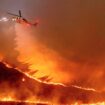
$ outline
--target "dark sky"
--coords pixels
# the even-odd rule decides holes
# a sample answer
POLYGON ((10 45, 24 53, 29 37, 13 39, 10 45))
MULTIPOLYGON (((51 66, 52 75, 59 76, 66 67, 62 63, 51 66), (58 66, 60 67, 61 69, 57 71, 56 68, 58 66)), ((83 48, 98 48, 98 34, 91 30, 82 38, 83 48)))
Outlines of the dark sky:
POLYGON ((77 65, 77 69, 74 72, 77 78, 75 80, 77 84, 81 85, 85 82, 87 83, 86 86, 89 84, 92 86, 98 82, 95 82, 98 81, 99 85, 100 88, 103 82, 100 83, 100 80, 102 81, 104 80, 105 70, 104 63, 105 65, 105 12, 105 1, 103 0, 0 0, 0 10, 2 14, 0 15, 4 15, 6 11, 11 11, 9 12, 17 13, 19 9, 23 11, 23 16, 32 21, 38 17, 40 20, 40 24, 38 29, 36 30, 39 34, 36 36, 39 41, 44 44, 50 49, 54 49, 58 54, 71 62, 75 63, 77 65), (86 80, 86 75, 91 77, 90 78, 86 80), (96 81, 95 80, 91 83, 89 82, 96 78, 96 81), (80 81, 78 83, 77 81, 79 77, 80 81), (93 75, 97 75, 95 74, 98 73, 98 77, 93 75), (80 73, 78 75, 78 71, 79 69, 80 73), (91 76, 89 75, 92 74, 91 76))

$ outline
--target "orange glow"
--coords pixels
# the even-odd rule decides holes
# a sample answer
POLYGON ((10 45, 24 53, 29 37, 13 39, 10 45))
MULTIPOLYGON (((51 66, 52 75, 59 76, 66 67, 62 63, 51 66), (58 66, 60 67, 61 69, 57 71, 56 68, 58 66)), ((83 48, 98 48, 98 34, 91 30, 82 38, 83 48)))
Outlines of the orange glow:
MULTIPOLYGON (((20 75, 18 79, 14 81, 14 83, 15 84, 15 81, 16 85, 13 86, 15 86, 17 85, 17 83, 19 83, 20 87, 21 88, 16 87, 18 88, 11 88, 8 83, 9 82, 3 82, 1 86, 1 90, 3 85, 3 89, 5 89, 5 93, 1 91, 0 92, 1 93, 0 96, 0 102, 11 102, 28 103, 45 103, 49 105, 53 104, 54 105, 61 105, 61 98, 62 100, 65 99, 67 103, 71 102, 75 104, 66 104, 68 105, 105 105, 105 102, 101 102, 97 100, 97 97, 95 102, 96 102, 98 103, 93 103, 95 101, 92 101, 91 98, 92 98, 90 92, 95 93, 95 95, 100 95, 101 92, 97 91, 94 89, 90 88, 86 88, 75 85, 70 86, 70 87, 65 85, 61 83, 45 82, 39 81, 41 80, 36 79, 29 75, 17 69, 10 69, 10 67, 8 67, 6 63, 2 63, 6 66, 3 67, 7 70, 10 70, 10 72, 15 70, 16 70, 18 75, 18 71, 20 75), (47 92, 48 96, 48 97, 50 96, 51 98, 51 92, 52 94, 52 99, 49 100, 49 98, 48 99, 41 101, 40 102, 41 98, 39 97, 38 99, 37 93, 41 93, 43 96, 44 97, 46 93, 47 92), (19 94, 22 95, 23 88, 25 91, 23 93, 28 92, 30 93, 28 97, 25 99, 23 99, 23 100, 17 97, 19 94), (90 99, 86 102, 90 104, 83 104, 86 99, 90 99), (29 86, 32 90, 33 89, 32 91, 28 90, 29 86), (46 90, 46 86, 48 90, 49 88, 49 93, 46 90), (66 100, 66 96, 67 98, 68 96, 68 100, 66 100), (55 89, 51 91, 50 89, 55 89), (73 91, 78 93, 76 94, 77 93, 72 93, 74 92, 73 91), (87 95, 87 98, 84 96, 87 95), (26 87, 28 86, 28 88, 24 88, 26 87), (70 90, 70 94, 68 94, 69 92, 70 90), (72 97, 74 97, 73 99, 72 101, 72 97), (33 93, 35 94, 30 94, 33 93), (32 85, 32 89, 31 87, 32 85), (70 101, 69 99, 70 97, 70 101), (18 81, 20 82, 18 82, 17 82, 18 81), (35 85, 36 84, 38 85, 35 85), (53 92, 55 93, 52 93, 53 92), (43 93, 45 94, 42 94, 43 93), (62 97, 63 96, 65 97, 62 97)), ((12 74, 12 75, 10 74, 11 77, 13 75, 13 71, 12 74)), ((11 81, 10 79, 9 83, 11 81)), ((92 99, 94 100, 94 98, 92 99)), ((65 103, 64 105, 66 105, 65 103)))
POLYGON ((33 103, 32 104, 34 103, 37 104, 35 103, 39 104, 37 103, 44 104, 52 104, 48 102, 36 101, 38 100, 34 101, 31 101, 31 99, 25 100, 26 101, 17 100, 13 98, 10 96, 8 97, 3 98, 1 99, 0 97, 0 101, 3 102, 18 102, 22 103, 20 102, 31 103, 29 104, 33 103))
POLYGON ((84 88, 79 86, 73 85, 71 86, 81 89, 86 90, 97 91, 95 89, 91 88, 84 88))
POLYGON ((22 78, 23 83, 25 80, 25 78, 22 78))
POLYGON ((77 102, 74 104, 70 104, 73 105, 105 105, 105 102, 94 103, 90 104, 81 104, 77 102))
POLYGON ((12 68, 12 66, 5 62, 2 62, 7 66, 5 67, 12 68))
POLYGON ((0 54, 0 62, 3 58, 3 55, 0 54))
POLYGON ((11 97, 10 95, 9 97, 7 97, 0 99, 0 101, 13 101, 14 99, 14 101, 16 100, 11 97))
MULTIPOLYGON (((17 46, 16 50, 19 51, 19 55, 18 60, 23 63, 28 63, 30 65, 29 68, 30 69, 33 71, 38 70, 38 72, 34 75, 31 76, 38 78, 47 75, 51 77, 53 82, 66 82, 69 78, 69 81, 72 77, 73 79, 72 75, 67 76, 68 74, 64 72, 63 73, 64 68, 63 65, 64 61, 66 62, 64 58, 63 58, 56 52, 50 49, 49 49, 44 45, 38 42, 36 38, 36 40, 37 41, 33 41, 33 39, 35 40, 35 38, 33 36, 32 31, 31 29, 26 27, 16 25, 18 26, 14 27, 16 28, 17 39, 16 37, 17 46), (59 74, 59 79, 58 77, 59 74)), ((65 63, 67 64, 69 63, 65 63)))

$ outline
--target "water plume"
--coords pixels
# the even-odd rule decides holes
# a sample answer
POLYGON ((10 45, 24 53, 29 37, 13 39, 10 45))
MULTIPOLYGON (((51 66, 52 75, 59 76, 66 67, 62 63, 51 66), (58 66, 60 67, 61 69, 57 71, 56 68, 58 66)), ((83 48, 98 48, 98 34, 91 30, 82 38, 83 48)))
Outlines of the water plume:
POLYGON ((18 60, 20 61, 18 62, 27 63, 30 65, 29 68, 30 69, 33 71, 34 69, 34 71, 38 70, 38 72, 34 75, 32 76, 35 76, 37 78, 45 76, 49 76, 51 77, 53 82, 64 82, 69 78, 70 81, 70 73, 69 76, 66 75, 68 75, 65 71, 64 73, 64 63, 63 65, 64 61, 66 64, 66 62, 58 53, 51 49, 48 49, 47 46, 46 46, 42 43, 38 41, 37 37, 37 33, 33 32, 31 27, 28 27, 20 25, 16 25, 15 27, 16 31, 16 36, 17 34, 16 41, 17 47, 16 49, 19 53, 18 60), (58 77, 59 74, 59 79, 58 77), (36 34, 36 38, 35 36, 36 34))

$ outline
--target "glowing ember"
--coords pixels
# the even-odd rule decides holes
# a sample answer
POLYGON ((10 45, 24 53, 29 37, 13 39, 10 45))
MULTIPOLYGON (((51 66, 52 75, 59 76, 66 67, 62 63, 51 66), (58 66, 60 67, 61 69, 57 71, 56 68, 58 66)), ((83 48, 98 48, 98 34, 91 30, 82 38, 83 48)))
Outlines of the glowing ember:
POLYGON ((6 67, 11 68, 13 67, 9 64, 5 62, 3 62, 6 66, 6 67))
POLYGON ((97 103, 87 104, 78 103, 72 104, 70 105, 105 105, 105 102, 101 102, 97 103))
POLYGON ((25 80, 25 78, 22 78, 23 83, 25 80))
POLYGON ((74 85, 71 86, 81 89, 87 90, 96 91, 95 89, 91 88, 86 88, 74 85))

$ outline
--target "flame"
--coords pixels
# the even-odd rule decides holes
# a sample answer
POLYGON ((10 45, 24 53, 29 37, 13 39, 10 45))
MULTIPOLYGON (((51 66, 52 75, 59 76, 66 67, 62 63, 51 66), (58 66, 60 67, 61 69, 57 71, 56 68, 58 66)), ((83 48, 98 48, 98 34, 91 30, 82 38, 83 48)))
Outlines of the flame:
POLYGON ((13 101, 14 100, 15 102, 15 99, 14 99, 10 96, 6 97, 5 97, 1 99, 0 100, 1 101, 13 101))
POLYGON ((8 97, 7 97, 0 99, 0 102, 17 102, 22 103, 20 102, 24 103, 28 103, 32 104, 30 103, 34 104, 32 103, 37 104, 48 104, 48 105, 52 103, 48 102, 44 102, 39 100, 40 101, 36 100, 38 101, 32 101, 29 99, 25 101, 17 100, 13 98, 10 96, 8 97))
POLYGON ((3 62, 7 68, 11 68, 13 67, 9 64, 5 62, 3 62))
POLYGON ((34 75, 30 75, 36 78, 42 77, 46 75, 50 76, 51 77, 53 82, 59 82, 63 81, 64 82, 69 79, 69 81, 71 77, 72 79, 72 75, 67 76, 68 74, 64 72, 63 73, 64 67, 61 66, 64 64, 60 63, 65 61, 64 58, 61 57, 58 53, 51 49, 49 49, 44 45, 38 42, 38 40, 33 37, 33 34, 31 29, 23 26, 16 25, 16 32, 17 36, 16 40, 17 46, 16 50, 20 53, 19 54, 18 60, 23 63, 28 63, 30 65, 29 68, 32 71, 38 70, 38 72, 34 75), (59 74, 59 79, 58 77, 59 74))
MULTIPOLYGON (((58 85, 66 87, 62 82, 65 82, 69 80, 69 82, 74 78, 73 74, 69 74, 62 71, 66 69, 67 69, 62 66, 64 63, 65 61, 66 66, 73 67, 75 66, 75 64, 71 62, 69 62, 63 58, 55 51, 46 47, 46 46, 41 43, 40 44, 36 38, 36 42, 35 40, 32 39, 35 39, 32 35, 34 34, 26 27, 21 26, 17 25, 15 26, 16 30, 17 38, 15 39, 17 44, 17 48, 16 49, 19 53, 18 60, 23 63, 28 63, 29 65, 29 69, 32 71, 38 70, 38 72, 34 75, 30 75, 28 70, 25 74, 34 80, 35 78, 37 81, 41 82, 41 81, 36 79, 36 78, 42 77, 46 75, 47 75, 53 78, 51 82, 47 83, 48 82, 42 82, 48 84, 58 85)), ((16 100, 13 96, 12 98, 11 92, 8 96, 2 97, 0 95, 0 101, 17 101, 21 102, 20 100, 16 100)), ((80 102, 75 102, 75 103, 71 105, 105 105, 105 102, 101 102, 88 104, 84 104, 80 102)), ((91 88, 86 88, 75 85, 71 85, 74 87, 85 90, 90 90, 96 92, 98 92, 95 89, 91 88)), ((41 103, 41 101, 36 99, 35 101, 35 97, 33 97, 33 96, 24 102, 35 103, 36 100, 39 103, 41 103)), ((11 66, 5 62, 4 61, 5 65, 9 68, 12 68, 12 66, 11 66)), ((20 80, 24 83, 26 81, 25 78, 23 78, 20 80)), ((97 77, 103 74, 103 73, 99 72, 101 73, 97 73, 97 77)), ((4 56, 0 55, 0 59, 3 59, 3 57, 4 56)), ((55 105, 53 103, 50 103, 51 104, 55 105)), ((45 102, 48 103, 49 105, 49 103, 50 102, 45 102)), ((70 105, 72 104, 68 104, 66 105, 70 105)), ((56 98, 55 100, 57 100, 56 98)), ((44 103, 43 101, 42 103, 44 103)), ((59 103, 58 105, 60 105, 59 103)))
POLYGON ((34 104, 32 103, 37 104, 35 103, 39 104, 43 104, 54 105, 105 105, 105 102, 101 102, 93 103, 84 104, 80 102, 76 102, 73 104, 58 104, 60 103, 56 104, 49 102, 45 101, 45 102, 40 100, 32 101, 30 100, 32 99, 24 100, 26 101, 16 100, 9 96, 10 97, 7 97, 0 99, 1 102, 17 102, 22 103, 20 102, 24 103, 22 102, 27 103, 28 103, 32 104, 30 103, 34 104))
POLYGON ((90 90, 96 92, 98 92, 93 88, 85 88, 80 86, 72 85, 74 87, 85 90, 90 90))
POLYGON ((76 102, 76 103, 70 105, 105 105, 105 102, 92 103, 93 104, 89 103, 91 104, 84 104, 76 102))
MULTIPOLYGON (((1 94, 0 97, 0 101, 7 102, 18 102, 22 103, 23 102, 32 104, 30 103, 42 103, 50 105, 52 104, 53 105, 63 105, 63 104, 60 104, 58 102, 58 98, 57 100, 55 95, 55 97, 54 101, 55 99, 54 103, 52 103, 49 101, 45 102, 47 101, 43 102, 39 100, 41 99, 38 99, 34 96, 30 96, 28 99, 24 100, 17 100, 17 98, 15 98, 13 89, 11 93, 10 94, 10 90, 7 94, 6 92, 1 94)), ((19 70, 19 72, 23 73, 29 77, 30 78, 36 80, 41 83, 50 84, 48 85, 58 86, 59 87, 60 86, 65 88, 69 86, 63 85, 65 84, 58 83, 48 82, 50 83, 40 81, 37 79, 36 79, 29 75, 19 70)), ((105 102, 101 102, 93 103, 90 102, 89 104, 84 104, 80 102, 76 102, 73 104, 64 104, 64 105, 105 105, 105 102)), ((81 90, 86 90, 86 92, 91 91, 96 92, 94 93, 99 92, 94 89, 81 87, 80 86, 72 85, 73 87, 78 88, 81 90)), ((23 82, 27 81, 28 80, 23 77, 21 80, 23 82)), ((7 85, 7 90, 9 90, 8 86, 7 85)), ((5 63, 7 67, 8 68, 9 68, 6 63, 5 63)), ((55 94, 59 96, 59 95, 55 93, 55 94)), ((39 86, 38 88, 40 88, 39 86)), ((43 95, 44 97, 44 94, 43 95)))

